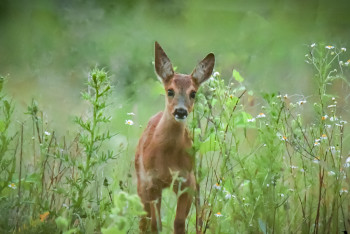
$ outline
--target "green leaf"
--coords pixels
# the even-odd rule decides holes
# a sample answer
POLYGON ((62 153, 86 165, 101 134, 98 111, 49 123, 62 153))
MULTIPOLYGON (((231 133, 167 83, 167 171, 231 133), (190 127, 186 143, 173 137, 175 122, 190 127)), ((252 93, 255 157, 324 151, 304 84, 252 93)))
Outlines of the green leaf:
POLYGON ((0 132, 4 132, 5 130, 5 122, 1 120, 0 121, 0 132))
POLYGON ((204 154, 211 151, 215 151, 219 150, 219 144, 216 140, 215 134, 214 132, 210 134, 210 135, 205 141, 200 144, 199 150, 201 154, 204 154))
POLYGON ((232 73, 233 78, 240 83, 244 81, 244 79, 236 69, 234 69, 232 73))
POLYGON ((62 231, 66 230, 68 227, 68 223, 67 219, 61 216, 59 216, 59 217, 55 219, 56 224, 58 229, 62 231))
POLYGON ((41 175, 38 173, 32 173, 34 174, 30 174, 25 180, 25 182, 30 183, 37 183, 37 184, 41 183, 41 175))
POLYGON ((250 122, 248 122, 248 119, 252 119, 252 117, 251 115, 247 113, 242 111, 243 112, 239 112, 239 113, 234 119, 234 126, 239 127, 254 127, 255 125, 254 123, 250 122))
POLYGON ((258 219, 260 230, 265 234, 269 233, 267 232, 266 223, 264 222, 260 219, 258 219))

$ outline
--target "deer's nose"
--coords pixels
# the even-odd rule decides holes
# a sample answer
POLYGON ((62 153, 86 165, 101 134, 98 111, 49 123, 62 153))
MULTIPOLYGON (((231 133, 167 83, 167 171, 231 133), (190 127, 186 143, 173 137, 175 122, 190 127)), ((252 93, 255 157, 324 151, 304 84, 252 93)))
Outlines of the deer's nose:
POLYGON ((181 119, 186 119, 188 114, 187 110, 183 108, 177 108, 176 110, 175 108, 174 115, 176 119, 178 119, 183 120, 181 119))

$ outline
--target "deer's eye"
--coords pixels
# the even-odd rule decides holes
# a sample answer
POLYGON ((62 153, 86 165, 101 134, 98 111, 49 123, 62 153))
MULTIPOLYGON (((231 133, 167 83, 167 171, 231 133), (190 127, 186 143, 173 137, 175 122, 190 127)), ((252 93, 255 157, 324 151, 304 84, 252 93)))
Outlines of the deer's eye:
POLYGON ((168 91, 168 95, 169 97, 173 97, 175 94, 174 90, 173 89, 169 89, 168 91))
POLYGON ((194 99, 196 95, 196 92, 194 91, 193 90, 190 94, 190 98, 193 98, 194 99))

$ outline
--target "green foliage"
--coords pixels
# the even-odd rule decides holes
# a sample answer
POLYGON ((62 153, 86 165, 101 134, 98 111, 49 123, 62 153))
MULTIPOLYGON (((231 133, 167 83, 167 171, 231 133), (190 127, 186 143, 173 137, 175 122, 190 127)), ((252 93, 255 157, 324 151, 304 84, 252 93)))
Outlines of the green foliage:
POLYGON ((337 79, 345 80, 342 71, 350 64, 341 61, 341 55, 347 50, 322 45, 310 47, 311 51, 306 61, 315 67, 315 79, 319 88, 316 96, 307 100, 303 97, 292 97, 273 94, 262 94, 266 105, 252 111, 260 113, 254 118, 239 103, 244 96, 252 92, 246 93, 241 83, 245 81, 235 69, 232 77, 240 84, 236 87, 231 83, 225 86, 218 72, 205 84, 197 96, 193 120, 190 124, 194 137, 193 151, 196 156, 196 175, 199 189, 196 196, 201 202, 196 204, 196 216, 202 225, 195 228, 204 232, 209 230, 214 233, 243 233, 248 232, 259 233, 287 233, 291 230, 304 233, 317 232, 336 232, 347 229, 348 225, 343 226, 348 218, 345 210, 348 205, 348 196, 349 184, 347 179, 350 159, 347 155, 350 148, 344 144, 349 135, 345 130, 346 121, 341 119, 338 113, 337 102, 346 102, 327 93, 327 88, 337 79), (314 100, 314 104, 308 104, 314 100))
POLYGON ((90 104, 91 108, 91 113, 89 113, 90 117, 85 120, 81 117, 77 117, 75 121, 83 130, 80 134, 79 140, 84 149, 86 158, 82 160, 74 162, 78 167, 77 168, 80 172, 81 177, 76 181, 70 180, 71 184, 76 191, 77 197, 73 201, 74 212, 82 213, 80 215, 86 215, 85 211, 82 211, 83 203, 87 196, 85 192, 88 186, 95 178, 95 171, 97 166, 102 164, 115 157, 111 151, 100 153, 99 150, 104 141, 111 139, 112 136, 107 129, 107 133, 100 133, 99 127, 102 123, 106 123, 110 122, 110 117, 105 115, 105 109, 107 106, 106 99, 109 95, 111 91, 111 86, 107 72, 96 68, 91 71, 87 85, 88 85, 88 91, 82 93, 82 98, 90 104))
MULTIPOLYGON (((347 90, 348 80, 345 74, 350 61, 344 57, 346 50, 320 44, 311 46, 306 58, 307 63, 312 65, 317 92, 311 96, 264 93, 258 97, 246 88, 245 79, 237 70, 233 70, 231 79, 224 80, 218 71, 201 87, 196 96, 196 103, 188 123, 193 139, 192 153, 195 161, 195 173, 197 181, 196 198, 186 225, 189 234, 198 231, 205 233, 288 233, 292 231, 298 233, 337 233, 349 229, 349 177, 350 159, 349 132, 347 128, 348 108, 348 98, 336 94, 332 86, 347 90)), ((79 132, 69 128, 69 133, 61 129, 53 131, 49 117, 34 98, 27 108, 25 121, 21 122, 19 117, 14 115, 14 105, 3 93, 4 76, 0 78, 0 233, 137 233, 139 216, 144 214, 133 180, 133 153, 143 127, 137 128, 138 123, 142 123, 141 110, 154 107, 139 103, 125 104, 117 100, 117 108, 111 108, 110 98, 112 87, 106 71, 95 68, 89 74, 86 91, 81 93, 87 111, 74 119, 79 132), (120 134, 114 138, 113 127, 114 123, 120 134), (115 114, 109 114, 109 109, 118 109, 115 114), (20 125, 14 125, 14 119, 19 120, 20 125), (122 155, 123 145, 127 146, 122 155), (112 116, 116 121, 111 123, 112 116)), ((164 191, 162 201, 163 233, 171 233, 175 212, 176 200, 171 187, 164 191)), ((158 96, 162 88, 152 83, 145 85, 151 96, 158 96)), ((181 180, 174 171, 173 180, 181 180)))
MULTIPOLYGON (((112 208, 110 216, 110 223, 108 227, 102 229, 102 233, 107 234, 127 233, 130 232, 138 217, 145 214, 145 211, 143 210, 143 206, 138 195, 134 194, 132 195, 122 191, 114 194, 114 208, 112 208)), ((133 230, 132 232, 137 232, 137 230, 133 230)))

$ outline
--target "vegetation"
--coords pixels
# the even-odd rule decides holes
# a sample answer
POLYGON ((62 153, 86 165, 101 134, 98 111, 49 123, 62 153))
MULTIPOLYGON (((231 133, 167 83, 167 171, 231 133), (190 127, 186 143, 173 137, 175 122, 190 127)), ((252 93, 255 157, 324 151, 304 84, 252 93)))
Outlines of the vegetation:
MULTIPOLYGON (((349 177, 350 169, 349 50, 350 29, 348 31, 349 0, 339 0, 335 3, 317 0, 302 1, 180 0, 122 0, 58 1, 36 0, 32 1, 2 0, 0 7, 0 233, 138 233, 138 220, 143 211, 136 192, 134 157, 137 142, 149 119, 164 107, 164 89, 155 77, 152 61, 154 41, 159 41, 180 73, 189 73, 198 59, 212 51, 216 58, 216 71, 197 93, 195 108, 187 123, 193 138, 192 154, 196 162, 197 189, 186 227, 189 234, 200 230, 204 233, 338 233, 350 231, 349 177)), ((170 188, 163 191, 161 216, 164 233, 172 233, 177 197, 170 188)))
MULTIPOLYGON (((262 99, 244 86, 244 79, 237 70, 233 70, 232 77, 225 82, 217 70, 197 94, 195 109, 188 123, 194 140, 192 152, 196 160, 197 191, 187 224, 188 233, 194 233, 199 230, 205 233, 319 233, 337 233, 349 229, 349 195, 350 149, 348 144, 350 136, 346 119, 340 116, 347 116, 346 99, 329 92, 333 85, 338 79, 346 90, 349 81, 342 75, 349 65, 346 59, 346 49, 320 44, 311 44, 305 60, 315 69, 313 79, 318 88, 316 93, 306 96, 270 93, 261 94, 262 99), (252 101, 261 101, 262 105, 250 107, 252 101)), ((0 121, 0 167, 0 206, 1 210, 0 229, 1 233, 135 233, 138 229, 138 219, 143 212, 141 203, 136 193, 133 168, 133 148, 141 130, 135 130, 135 113, 126 113, 128 119, 117 119, 128 129, 124 139, 109 131, 112 118, 109 114, 112 108, 109 97, 113 89, 108 73, 103 69, 93 68, 89 74, 86 89, 81 95, 87 104, 85 112, 74 119, 78 130, 58 137, 64 130, 53 131, 38 103, 33 100, 25 113, 30 118, 18 124, 14 120, 14 104, 2 93, 6 76, 0 79, 0 105, 2 113, 0 121)), ((162 200, 163 233, 171 233, 176 203, 171 190, 166 190, 162 200)))

